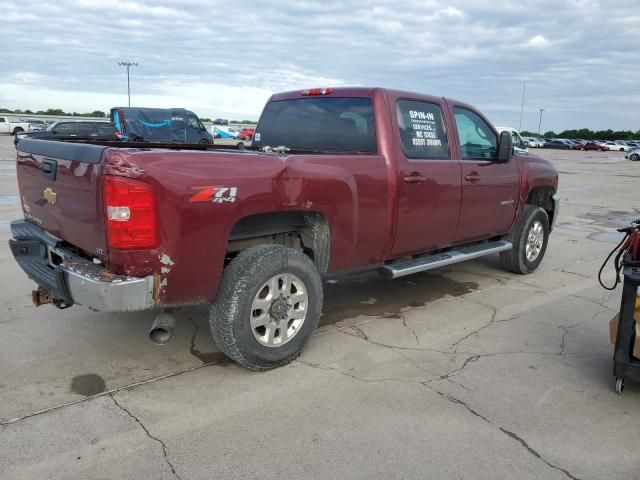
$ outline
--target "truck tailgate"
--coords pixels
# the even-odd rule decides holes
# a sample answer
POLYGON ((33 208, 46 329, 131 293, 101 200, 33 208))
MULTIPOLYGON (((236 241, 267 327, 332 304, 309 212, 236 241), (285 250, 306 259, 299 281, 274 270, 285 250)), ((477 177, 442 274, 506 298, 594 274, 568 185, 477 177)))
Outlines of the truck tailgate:
POLYGON ((106 252, 106 238, 104 222, 100 199, 100 164, 103 152, 107 147, 95 145, 52 141, 23 139, 18 143, 17 164, 17 176, 25 219, 35 223, 48 232, 78 248, 102 258, 106 252))

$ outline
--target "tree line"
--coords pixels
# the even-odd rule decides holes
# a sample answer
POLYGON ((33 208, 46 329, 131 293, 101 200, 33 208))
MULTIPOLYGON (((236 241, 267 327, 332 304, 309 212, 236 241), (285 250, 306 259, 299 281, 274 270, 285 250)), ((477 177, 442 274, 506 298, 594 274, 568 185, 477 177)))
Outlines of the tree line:
POLYGON ((18 109, 13 110, 4 108, 0 108, 0 113, 12 114, 25 115, 41 115, 64 116, 91 117, 97 117, 104 118, 108 115, 105 112, 97 110, 90 113, 66 112, 61 109, 52 109, 33 111, 28 109, 24 110, 18 109))
MULTIPOLYGON (((606 130, 593 131, 589 129, 582 129, 565 130, 558 133, 551 131, 544 132, 543 138, 562 138, 592 140, 640 140, 640 130, 634 132, 630 130, 614 131, 610 129, 606 130)), ((523 131, 522 130, 521 135, 527 137, 539 137, 539 134, 535 132, 523 131)))
MULTIPOLYGON (((4 113, 6 114, 29 115, 39 115, 62 116, 89 117, 94 117, 105 118, 108 116, 105 112, 98 110, 88 113, 66 112, 61 109, 52 109, 33 111, 28 109, 24 110, 18 109, 13 110, 4 108, 0 108, 0 114, 4 113)), ((230 123, 237 124, 256 124, 257 122, 250 120, 230 120, 230 123)), ((211 123, 211 119, 206 117, 200 117, 201 121, 207 123, 211 123)))

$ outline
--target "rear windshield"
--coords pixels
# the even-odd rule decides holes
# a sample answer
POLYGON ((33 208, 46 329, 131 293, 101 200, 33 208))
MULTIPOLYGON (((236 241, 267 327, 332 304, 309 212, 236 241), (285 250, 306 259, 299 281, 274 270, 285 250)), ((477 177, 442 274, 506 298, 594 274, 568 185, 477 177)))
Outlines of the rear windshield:
POLYGON ((285 146, 290 148, 327 150, 341 152, 354 152, 373 153, 377 151, 372 100, 368 98, 340 98, 319 97, 277 101, 269 103, 265 108, 254 136, 254 146, 285 146))

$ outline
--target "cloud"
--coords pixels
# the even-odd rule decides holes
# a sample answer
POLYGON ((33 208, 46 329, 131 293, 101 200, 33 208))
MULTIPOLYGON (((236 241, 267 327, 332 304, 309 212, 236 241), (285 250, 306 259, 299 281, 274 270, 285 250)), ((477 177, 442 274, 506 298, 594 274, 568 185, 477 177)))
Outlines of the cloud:
POLYGON ((527 83, 523 128, 537 128, 537 109, 544 108, 547 128, 640 128, 640 106, 637 99, 637 80, 640 76, 635 43, 640 7, 636 0, 620 0, 614 10, 602 0, 538 1, 529 4, 504 0, 489 2, 459 0, 443 3, 432 0, 405 0, 400 9, 396 1, 342 0, 264 0, 239 10, 240 3, 203 0, 156 0, 151 3, 138 0, 115 0, 106 4, 89 0, 23 0, 19 2, 0 2, 2 54, 0 61, 0 106, 10 108, 60 108, 82 110, 106 109, 126 100, 126 73, 117 63, 126 59, 140 64, 131 70, 132 101, 158 105, 188 106, 204 116, 226 116, 228 112, 256 119, 269 95, 273 91, 333 85, 377 85, 458 98, 480 107, 495 123, 518 126, 522 84, 527 83))
POLYGON ((535 35, 535 36, 529 39, 526 44, 527 46, 535 48, 539 48, 548 46, 550 42, 542 35, 535 35))

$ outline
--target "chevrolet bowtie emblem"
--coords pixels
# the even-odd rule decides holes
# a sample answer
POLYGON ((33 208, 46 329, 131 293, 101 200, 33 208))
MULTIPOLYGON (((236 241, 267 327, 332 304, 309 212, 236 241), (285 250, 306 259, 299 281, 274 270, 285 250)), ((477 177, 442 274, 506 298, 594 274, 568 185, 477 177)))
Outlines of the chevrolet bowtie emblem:
POLYGON ((51 188, 46 188, 44 191, 43 195, 46 200, 52 205, 55 205, 56 201, 57 195, 51 188))

